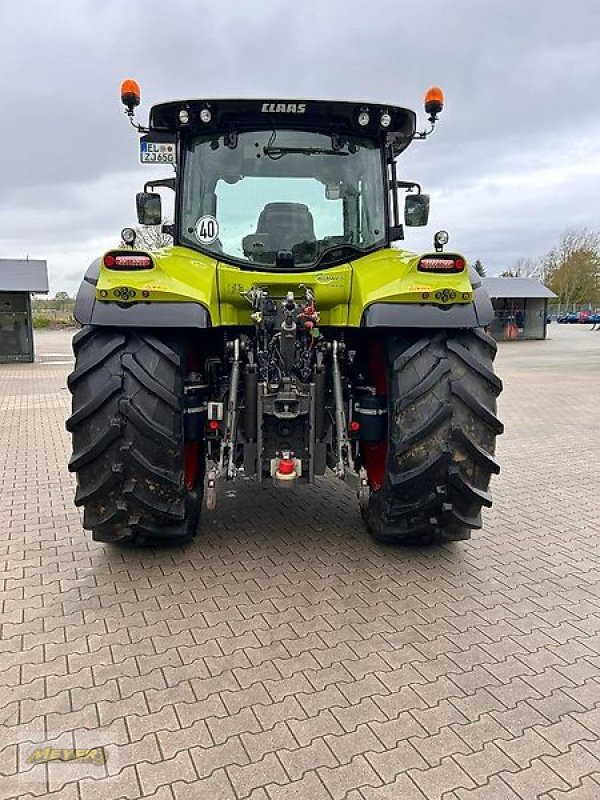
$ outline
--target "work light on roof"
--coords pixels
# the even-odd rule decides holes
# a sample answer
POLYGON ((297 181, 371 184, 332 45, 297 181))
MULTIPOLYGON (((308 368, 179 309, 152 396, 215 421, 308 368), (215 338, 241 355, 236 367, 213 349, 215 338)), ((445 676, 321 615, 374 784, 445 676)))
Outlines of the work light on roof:
POLYGON ((187 109, 183 108, 179 110, 178 118, 179 116, 179 122, 183 125, 187 125, 189 122, 189 113, 187 109))
POLYGON ((388 111, 382 111, 380 119, 380 123, 383 128, 388 128, 390 125, 392 120, 391 116, 388 111))
POLYGON ((358 124, 363 127, 367 126, 370 121, 370 116, 367 110, 364 109, 359 112, 358 119, 358 124))
POLYGON ((207 108, 203 108, 200 112, 200 119, 203 123, 207 124, 211 121, 212 117, 211 111, 207 108))

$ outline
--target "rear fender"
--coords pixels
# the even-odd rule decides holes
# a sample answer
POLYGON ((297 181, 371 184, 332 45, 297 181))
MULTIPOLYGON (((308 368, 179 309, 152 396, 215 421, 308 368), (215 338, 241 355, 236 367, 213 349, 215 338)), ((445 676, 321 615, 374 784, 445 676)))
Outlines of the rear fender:
POLYGON ((475 328, 490 325, 494 318, 494 310, 489 296, 483 287, 481 279, 476 271, 470 266, 469 275, 473 289, 473 299, 471 303, 454 305, 446 307, 411 303, 375 303, 365 310, 361 324, 366 327, 401 327, 410 328, 414 327, 443 328, 475 328))
POLYGON ((494 317, 493 307, 477 272, 471 267, 455 275, 426 273, 417 271, 420 256, 400 250, 384 250, 353 263, 355 276, 350 314, 350 324, 359 324, 366 327, 383 327, 474 328, 489 325, 494 317), (445 295, 450 293, 453 299, 450 303, 434 299, 441 293, 445 295))
POLYGON ((96 295, 102 260, 96 259, 90 266, 86 272, 77 294, 74 312, 75 319, 82 325, 113 326, 118 327, 167 327, 180 328, 184 327, 201 328, 210 327, 209 313, 202 304, 194 302, 163 302, 122 304, 98 300, 96 295))

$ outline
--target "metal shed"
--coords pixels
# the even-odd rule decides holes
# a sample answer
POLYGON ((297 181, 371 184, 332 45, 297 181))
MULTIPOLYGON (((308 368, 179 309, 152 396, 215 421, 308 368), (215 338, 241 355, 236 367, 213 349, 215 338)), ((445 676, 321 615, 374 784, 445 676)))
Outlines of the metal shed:
POLYGON ((48 293, 48 283, 47 264, 45 260, 14 259, 0 259, 0 363, 15 362, 32 362, 34 358, 34 351, 31 306, 31 293, 48 293))
POLYGON ((533 339, 546 339, 548 308, 548 300, 557 296, 539 281, 533 278, 491 277, 482 279, 483 285, 490 296, 495 312, 495 318, 488 331, 498 340, 533 339))

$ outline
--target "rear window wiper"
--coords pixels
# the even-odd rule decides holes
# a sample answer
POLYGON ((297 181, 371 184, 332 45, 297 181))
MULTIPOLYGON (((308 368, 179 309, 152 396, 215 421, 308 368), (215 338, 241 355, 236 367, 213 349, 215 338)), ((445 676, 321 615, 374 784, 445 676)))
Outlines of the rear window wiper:
POLYGON ((317 155, 324 155, 347 156, 351 154, 349 153, 334 149, 318 148, 286 147, 265 146, 263 149, 263 153, 273 160, 277 160, 285 155, 292 154, 317 155))

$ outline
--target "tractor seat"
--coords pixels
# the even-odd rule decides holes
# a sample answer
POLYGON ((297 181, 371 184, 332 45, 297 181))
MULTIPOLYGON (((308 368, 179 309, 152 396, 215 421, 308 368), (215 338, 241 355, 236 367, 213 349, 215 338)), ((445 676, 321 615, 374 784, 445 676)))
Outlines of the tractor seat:
POLYGON ((256 234, 265 234, 269 236, 270 249, 275 251, 284 250, 291 250, 296 245, 303 242, 314 242, 315 238, 313 217, 309 209, 305 204, 289 202, 273 202, 265 205, 258 218, 256 234))

